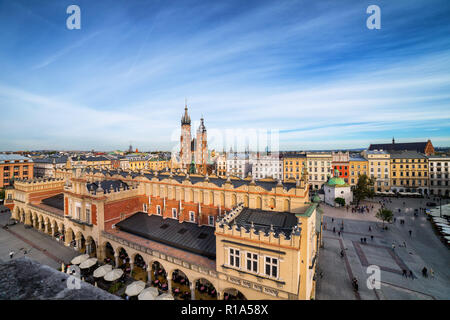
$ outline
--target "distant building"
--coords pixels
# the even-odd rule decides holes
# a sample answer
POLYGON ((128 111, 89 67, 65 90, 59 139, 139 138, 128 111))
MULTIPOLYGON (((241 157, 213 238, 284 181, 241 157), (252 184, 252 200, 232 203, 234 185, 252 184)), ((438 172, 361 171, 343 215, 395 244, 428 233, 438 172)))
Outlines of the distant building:
POLYGON ((321 189, 323 185, 327 180, 330 175, 331 177, 332 171, 332 154, 328 152, 307 152, 307 165, 309 178, 309 182, 312 189, 321 189))
POLYGON ((38 158, 34 159, 34 177, 38 178, 45 177, 56 177, 56 170, 62 168, 66 165, 67 161, 66 155, 61 157, 56 157, 38 158))
POLYGON ((14 154, 0 154, 0 189, 10 185, 12 179, 33 179, 34 170, 34 163, 32 159, 20 155, 14 154))
POLYGON ((401 152, 390 152, 390 165, 391 191, 398 192, 418 192, 426 195, 429 193, 428 178, 428 163, 426 156, 420 153, 413 151, 405 151, 401 152))
POLYGON ((251 166, 251 173, 253 178, 256 179, 272 178, 276 180, 282 179, 283 171, 283 163, 280 159, 278 153, 272 154, 265 154, 261 155, 259 152, 255 154, 250 156, 249 162, 251 166))
POLYGON ((450 155, 443 155, 441 156, 428 156, 429 174, 429 184, 430 194, 434 196, 441 196, 450 197, 450 155))
POLYGON ((284 156, 282 160, 283 166, 283 181, 294 180, 301 179, 303 170, 305 167, 307 158, 305 153, 301 153, 297 154, 291 154, 284 156))
POLYGON ((427 155, 435 155, 435 150, 430 140, 426 142, 422 142, 400 143, 396 143, 394 137, 391 144, 371 144, 368 149, 369 151, 382 150, 389 151, 387 152, 394 151, 413 151, 427 155))
POLYGON ((357 184, 360 176, 364 174, 368 176, 369 176, 368 168, 369 164, 367 159, 364 158, 359 155, 358 155, 356 156, 349 157, 349 183, 352 187, 353 186, 357 184))
POLYGON ((251 167, 249 155, 248 153, 233 153, 228 155, 226 161, 227 175, 234 176, 242 178, 246 178, 251 171, 251 167))
POLYGON ((390 187, 390 154, 386 151, 380 150, 382 151, 372 150, 374 151, 366 150, 363 152, 363 156, 368 160, 369 168, 369 177, 375 178, 374 190, 378 192, 384 192, 389 191, 390 187))

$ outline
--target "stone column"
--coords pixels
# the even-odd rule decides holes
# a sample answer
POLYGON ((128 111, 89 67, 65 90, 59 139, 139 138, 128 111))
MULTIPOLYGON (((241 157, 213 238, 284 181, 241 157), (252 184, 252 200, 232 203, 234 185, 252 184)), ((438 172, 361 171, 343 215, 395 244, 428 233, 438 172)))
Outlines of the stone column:
POLYGON ((223 293, 220 291, 216 289, 217 293, 217 300, 222 300, 223 298, 223 293))
POLYGON ((48 229, 48 223, 45 223, 44 231, 47 235, 48 233, 49 230, 48 229))
POLYGON ((168 293, 172 294, 172 278, 169 274, 167 278, 168 284, 168 293))
POLYGON ((56 232, 55 231, 55 226, 53 225, 51 225, 51 232, 52 230, 51 234, 53 238, 54 237, 56 232))
POLYGON ((70 246, 70 242, 72 241, 71 236, 71 235, 67 229, 65 232, 65 246, 70 246))
POLYGON ((21 214, 19 213, 17 207, 16 210, 13 210, 12 215, 12 219, 16 220, 16 221, 20 219, 19 215, 21 214))
POLYGON ((119 255, 116 251, 114 255, 115 259, 115 268, 118 268, 119 266, 119 255))
POLYGON ((152 270, 150 265, 148 265, 146 270, 147 272, 147 278, 148 276, 147 282, 150 283, 151 283, 152 276, 151 278, 151 276, 152 270))
POLYGON ((191 296, 191 300, 195 300, 195 285, 192 281, 190 284, 191 296))

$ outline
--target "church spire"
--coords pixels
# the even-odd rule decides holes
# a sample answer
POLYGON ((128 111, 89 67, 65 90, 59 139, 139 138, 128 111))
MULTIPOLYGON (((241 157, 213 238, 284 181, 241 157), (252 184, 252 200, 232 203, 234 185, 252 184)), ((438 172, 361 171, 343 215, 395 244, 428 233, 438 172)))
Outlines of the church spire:
POLYGON ((187 101, 185 97, 185 112, 181 120, 181 124, 184 125, 189 125, 191 124, 191 120, 189 115, 188 114, 187 101))

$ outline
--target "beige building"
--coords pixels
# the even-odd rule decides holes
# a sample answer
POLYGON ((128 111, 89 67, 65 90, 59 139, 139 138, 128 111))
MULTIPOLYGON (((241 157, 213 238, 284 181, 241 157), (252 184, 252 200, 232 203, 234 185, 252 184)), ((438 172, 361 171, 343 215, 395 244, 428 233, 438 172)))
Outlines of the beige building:
POLYGON ((391 166, 390 170, 391 184, 391 191, 398 192, 417 192, 423 194, 429 194, 428 167, 428 160, 426 156, 414 151, 404 151, 402 152, 390 152, 390 162, 391 166))
POLYGON ((307 162, 306 162, 308 170, 309 178, 309 182, 313 190, 321 189, 324 183, 328 180, 328 176, 332 176, 332 154, 324 152, 308 152, 306 157, 307 162))
POLYGON ((176 297, 183 299, 188 295, 192 299, 309 299, 315 296, 315 270, 321 226, 321 218, 314 204, 308 203, 309 196, 307 183, 304 178, 295 183, 283 183, 275 181, 256 181, 248 179, 224 179, 216 176, 184 175, 175 175, 169 172, 149 174, 91 169, 62 169, 57 173, 58 179, 17 181, 15 186, 13 218, 46 233, 77 251, 85 252, 115 266, 132 270, 132 277, 146 281, 150 285, 163 285, 162 290, 180 289, 184 294, 176 297), (263 220, 253 220, 258 217, 263 220), (231 254, 234 260, 229 260, 231 254))
POLYGON ((362 155, 368 160, 368 169, 369 177, 376 179, 375 183, 374 188, 376 192, 384 192, 389 191, 390 187, 390 155, 388 152, 381 150, 375 150, 371 151, 365 150, 362 155))
POLYGON ((441 196, 450 197, 450 156, 440 155, 442 156, 428 156, 429 174, 429 184, 430 194, 434 196, 441 196))

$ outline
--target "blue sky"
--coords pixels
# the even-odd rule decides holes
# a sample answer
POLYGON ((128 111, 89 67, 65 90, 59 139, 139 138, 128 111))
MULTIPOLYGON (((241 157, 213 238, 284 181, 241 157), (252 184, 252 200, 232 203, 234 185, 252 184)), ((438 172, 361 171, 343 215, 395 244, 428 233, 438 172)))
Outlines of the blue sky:
POLYGON ((450 4, 449 0, 329 1, 262 0, 252 1, 215 0, 203 1, 130 1, 0 0, 0 150, 61 149, 105 150, 126 149, 130 143, 142 150, 171 149, 177 144, 181 117, 186 96, 195 129, 202 114, 209 132, 235 132, 248 129, 279 130, 281 150, 367 147, 369 143, 388 142, 395 136, 397 142, 432 139, 434 146, 450 146, 450 4), (81 30, 66 29, 66 7, 75 3, 81 8, 81 30), (381 30, 368 30, 366 8, 373 3, 381 7, 381 30))

